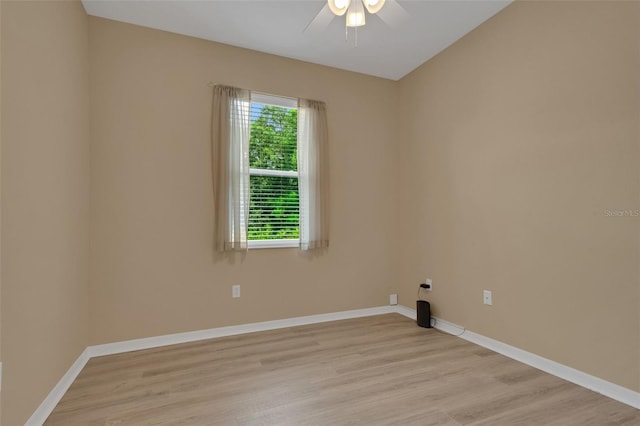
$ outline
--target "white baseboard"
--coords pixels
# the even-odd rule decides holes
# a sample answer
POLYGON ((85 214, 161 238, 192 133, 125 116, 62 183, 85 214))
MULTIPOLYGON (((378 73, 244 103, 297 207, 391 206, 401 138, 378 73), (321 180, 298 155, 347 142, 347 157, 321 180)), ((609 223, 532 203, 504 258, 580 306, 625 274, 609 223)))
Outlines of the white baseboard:
MULTIPOLYGON (((623 387, 575 369, 515 347, 470 331, 456 324, 432 316, 432 322, 435 328, 447 333, 455 335, 463 339, 553 375, 606 396, 613 399, 631 406, 640 409, 640 393, 623 387)), ((403 306, 398 306, 396 312, 413 319, 416 319, 416 310, 403 306)))
POLYGON ((640 409, 640 393, 631 390, 559 363, 498 341, 470 331, 466 331, 461 338, 489 349, 568 381, 586 388, 633 407, 640 409))
POLYGON ((87 348, 85 349, 74 363, 51 391, 25 424, 25 426, 40 426, 44 423, 86 364, 90 358, 87 348))
POLYGON ((175 344, 262 331, 278 329, 310 324, 392 313, 396 311, 394 306, 377 307, 285 319, 202 330, 112 343, 87 347, 56 385, 25 424, 25 426, 41 426, 45 421, 60 401, 70 386, 77 377, 90 358, 100 356, 158 347, 175 344))
MULTIPOLYGON (((91 357, 95 357, 195 341, 310 324, 392 313, 398 313, 414 320, 416 319, 416 310, 400 305, 394 305, 307 316, 188 332, 91 346, 86 348, 25 424, 27 426, 38 426, 43 424, 91 357)), ((459 337, 516 360, 634 407, 640 409, 640 393, 628 389, 509 345, 469 331, 455 324, 432 316, 432 323, 436 329, 459 337)))
POLYGON ((411 319, 416 320, 417 316, 416 310, 407 307, 402 305, 397 305, 390 307, 393 308, 395 312, 400 314, 406 317, 411 319))
POLYGON ((347 319, 377 315, 395 312, 392 306, 377 307, 308 316, 238 325, 160 336, 105 344, 87 347, 90 357, 102 356, 169 345, 243 334, 291 327, 347 319))

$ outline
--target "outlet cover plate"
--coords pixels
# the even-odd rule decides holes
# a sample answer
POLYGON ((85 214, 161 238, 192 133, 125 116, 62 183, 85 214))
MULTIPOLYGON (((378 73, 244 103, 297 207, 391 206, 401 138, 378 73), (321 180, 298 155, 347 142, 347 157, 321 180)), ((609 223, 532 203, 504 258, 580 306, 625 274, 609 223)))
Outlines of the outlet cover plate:
POLYGON ((483 303, 486 305, 492 305, 492 292, 488 290, 484 290, 483 293, 483 303))
POLYGON ((397 294, 390 294, 389 297, 389 304, 392 305, 397 305, 398 303, 398 298, 397 294))

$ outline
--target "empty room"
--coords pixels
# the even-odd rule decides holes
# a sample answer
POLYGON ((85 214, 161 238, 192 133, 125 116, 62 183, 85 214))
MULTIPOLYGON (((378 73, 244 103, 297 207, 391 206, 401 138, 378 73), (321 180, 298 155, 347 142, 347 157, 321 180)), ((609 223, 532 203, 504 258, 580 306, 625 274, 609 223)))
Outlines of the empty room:
POLYGON ((640 1, 412 0, 167 0, 0 0, 0 421, 2 425, 640 425, 640 1))

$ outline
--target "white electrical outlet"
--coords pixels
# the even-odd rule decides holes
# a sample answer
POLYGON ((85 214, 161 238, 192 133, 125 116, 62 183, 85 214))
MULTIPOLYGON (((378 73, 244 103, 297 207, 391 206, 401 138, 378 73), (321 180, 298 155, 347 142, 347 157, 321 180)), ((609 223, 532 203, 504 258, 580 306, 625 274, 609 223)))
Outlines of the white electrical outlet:
POLYGON ((398 303, 398 298, 397 294, 390 294, 389 297, 389 304, 392 305, 397 305, 398 303))
POLYGON ((484 290, 483 293, 483 303, 486 305, 492 305, 492 292, 488 290, 484 290))
POLYGON ((432 291, 433 289, 433 284, 432 279, 428 278, 426 279, 426 283, 428 287, 426 290, 427 291, 432 291))
POLYGON ((232 288, 232 298, 239 298, 240 296, 240 285, 233 285, 232 288))

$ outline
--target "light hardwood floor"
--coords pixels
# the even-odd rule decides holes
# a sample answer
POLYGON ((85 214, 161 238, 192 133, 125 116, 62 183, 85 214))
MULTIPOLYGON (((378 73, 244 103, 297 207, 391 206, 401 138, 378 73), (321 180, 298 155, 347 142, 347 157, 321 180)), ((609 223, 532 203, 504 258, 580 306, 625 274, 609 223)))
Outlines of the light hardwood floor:
POLYGON ((455 337, 434 330, 417 327, 414 322, 396 313, 229 337, 96 358, 91 359, 49 418, 47 425, 403 425, 640 425, 640 411, 455 337))

